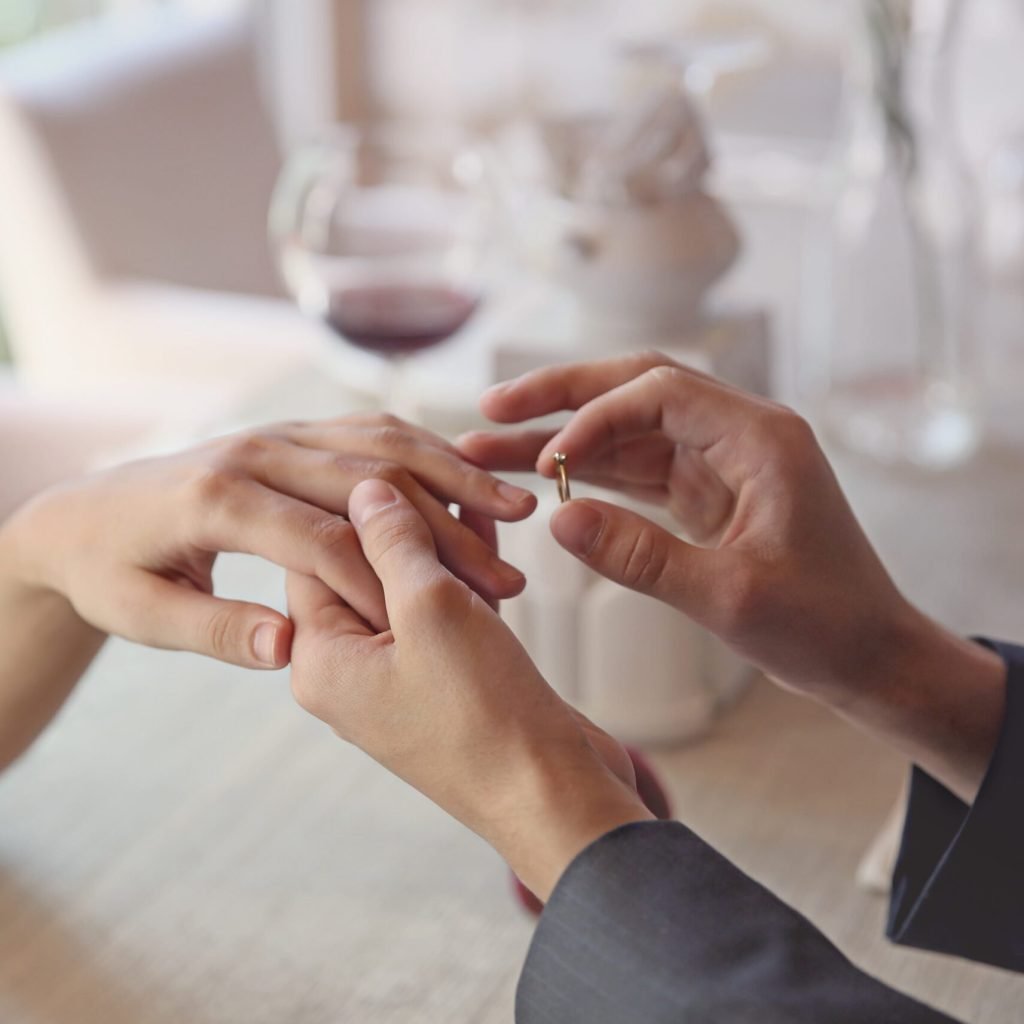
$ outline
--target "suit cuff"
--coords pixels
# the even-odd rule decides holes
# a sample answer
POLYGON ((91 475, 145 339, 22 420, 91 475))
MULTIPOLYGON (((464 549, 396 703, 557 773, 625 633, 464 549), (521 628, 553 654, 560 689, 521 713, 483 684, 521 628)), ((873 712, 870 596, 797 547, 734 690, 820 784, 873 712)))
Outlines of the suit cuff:
POLYGON ((1007 690, 1004 722, 988 769, 973 805, 969 806, 916 766, 912 774, 909 803, 899 855, 895 866, 887 934, 897 943, 959 956, 1018 971, 1024 970, 1024 890, 1019 883, 1024 854, 1024 648, 998 642, 980 641, 998 653, 1007 665, 1007 690))

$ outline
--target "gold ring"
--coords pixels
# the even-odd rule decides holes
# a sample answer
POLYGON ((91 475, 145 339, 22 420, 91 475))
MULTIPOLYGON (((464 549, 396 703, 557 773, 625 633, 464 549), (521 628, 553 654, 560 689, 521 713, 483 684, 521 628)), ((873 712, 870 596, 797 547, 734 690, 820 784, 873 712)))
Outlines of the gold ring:
POLYGON ((558 491, 560 501, 563 503, 571 499, 571 495, 568 474, 566 465, 567 461, 567 457, 564 453, 556 452, 553 457, 556 466, 558 491))

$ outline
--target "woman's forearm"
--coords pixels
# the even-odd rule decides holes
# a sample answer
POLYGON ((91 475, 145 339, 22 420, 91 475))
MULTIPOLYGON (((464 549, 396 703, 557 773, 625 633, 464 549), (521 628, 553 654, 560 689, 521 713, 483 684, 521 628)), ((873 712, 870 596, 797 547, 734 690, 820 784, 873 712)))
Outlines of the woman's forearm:
POLYGON ((0 620, 3 624, 3 656, 0 660, 0 770, 7 767, 30 746, 58 711, 103 644, 107 636, 81 619, 64 597, 35 583, 29 568, 34 558, 30 510, 25 510, 0 526, 0 620))

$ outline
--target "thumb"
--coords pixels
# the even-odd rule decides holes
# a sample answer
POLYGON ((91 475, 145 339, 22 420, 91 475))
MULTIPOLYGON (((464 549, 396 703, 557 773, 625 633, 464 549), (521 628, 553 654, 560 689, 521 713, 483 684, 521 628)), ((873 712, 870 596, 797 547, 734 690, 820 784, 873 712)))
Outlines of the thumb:
POLYGON ((293 629, 290 620, 272 609, 256 604, 219 598, 162 578, 149 576, 133 594, 137 624, 129 638, 159 648, 189 651, 248 668, 279 669, 288 664, 293 629))
POLYGON ((640 515, 609 503, 583 498, 561 505, 552 516, 551 529, 556 540, 571 553, 600 574, 630 589, 656 598, 698 618, 700 608, 707 591, 707 552, 683 541, 640 515))
POLYGON ((381 581, 390 619, 405 595, 413 594, 428 580, 448 572, 440 564, 431 531, 420 514, 402 493, 385 481, 370 478, 358 484, 349 497, 349 517, 356 530, 366 558, 381 581))

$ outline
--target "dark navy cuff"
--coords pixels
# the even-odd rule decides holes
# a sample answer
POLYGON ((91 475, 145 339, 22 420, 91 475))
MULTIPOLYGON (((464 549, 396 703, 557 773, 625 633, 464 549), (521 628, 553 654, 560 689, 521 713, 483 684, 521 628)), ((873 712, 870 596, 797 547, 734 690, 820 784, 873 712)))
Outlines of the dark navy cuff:
POLYGON ((902 842, 894 873, 887 935, 897 943, 975 960, 1017 971, 1024 971, 1024 885, 1020 885, 1024 855, 1024 648, 999 642, 980 641, 998 653, 1007 665, 1007 691, 1004 721, 990 765, 973 805, 969 806, 922 770, 914 768, 902 842))

